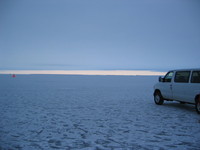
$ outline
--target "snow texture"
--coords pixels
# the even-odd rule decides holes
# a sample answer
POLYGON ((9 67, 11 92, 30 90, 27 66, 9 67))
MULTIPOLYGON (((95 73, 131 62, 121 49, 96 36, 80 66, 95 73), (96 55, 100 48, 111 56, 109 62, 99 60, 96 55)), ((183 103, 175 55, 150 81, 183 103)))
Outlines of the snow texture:
POLYGON ((17 75, 14 79, 9 75, 0 75, 0 150, 51 150, 55 149, 68 150, 163 150, 200 150, 200 115, 197 114, 193 105, 185 104, 180 104, 177 102, 166 102, 161 106, 155 105, 153 99, 153 86, 158 80, 158 76, 95 76, 61 75, 17 75))

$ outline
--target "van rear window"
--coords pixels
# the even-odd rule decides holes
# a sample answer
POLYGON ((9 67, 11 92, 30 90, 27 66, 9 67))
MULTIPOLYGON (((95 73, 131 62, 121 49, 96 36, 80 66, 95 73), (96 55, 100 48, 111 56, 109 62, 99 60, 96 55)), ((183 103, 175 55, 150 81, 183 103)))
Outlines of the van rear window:
POLYGON ((191 81, 191 83, 200 83, 200 71, 193 71, 191 81))

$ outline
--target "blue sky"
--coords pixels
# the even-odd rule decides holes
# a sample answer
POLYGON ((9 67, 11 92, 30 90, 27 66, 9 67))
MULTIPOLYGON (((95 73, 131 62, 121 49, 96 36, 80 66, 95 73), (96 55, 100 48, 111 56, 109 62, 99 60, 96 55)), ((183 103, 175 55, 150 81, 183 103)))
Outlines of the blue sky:
POLYGON ((0 70, 151 70, 166 71, 170 69, 181 68, 194 68, 199 67, 200 49, 200 0, 16 0, 0 0, 0 70))

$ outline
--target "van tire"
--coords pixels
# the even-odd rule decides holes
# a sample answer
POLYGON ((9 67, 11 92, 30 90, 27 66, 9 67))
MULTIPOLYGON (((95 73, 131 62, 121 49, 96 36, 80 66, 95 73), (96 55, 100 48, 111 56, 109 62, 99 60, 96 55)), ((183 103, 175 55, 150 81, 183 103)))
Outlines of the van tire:
POLYGON ((162 105, 164 102, 164 100, 160 92, 155 92, 154 97, 154 102, 158 105, 162 105))
POLYGON ((200 97, 199 95, 196 99, 195 104, 196 111, 199 115, 200 113, 200 97))

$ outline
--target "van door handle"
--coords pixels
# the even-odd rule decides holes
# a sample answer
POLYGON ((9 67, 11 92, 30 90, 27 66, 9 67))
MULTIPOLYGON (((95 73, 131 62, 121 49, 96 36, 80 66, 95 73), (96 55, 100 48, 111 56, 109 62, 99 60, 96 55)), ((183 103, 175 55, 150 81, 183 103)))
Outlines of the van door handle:
POLYGON ((170 86, 170 89, 172 89, 172 83, 170 86))

